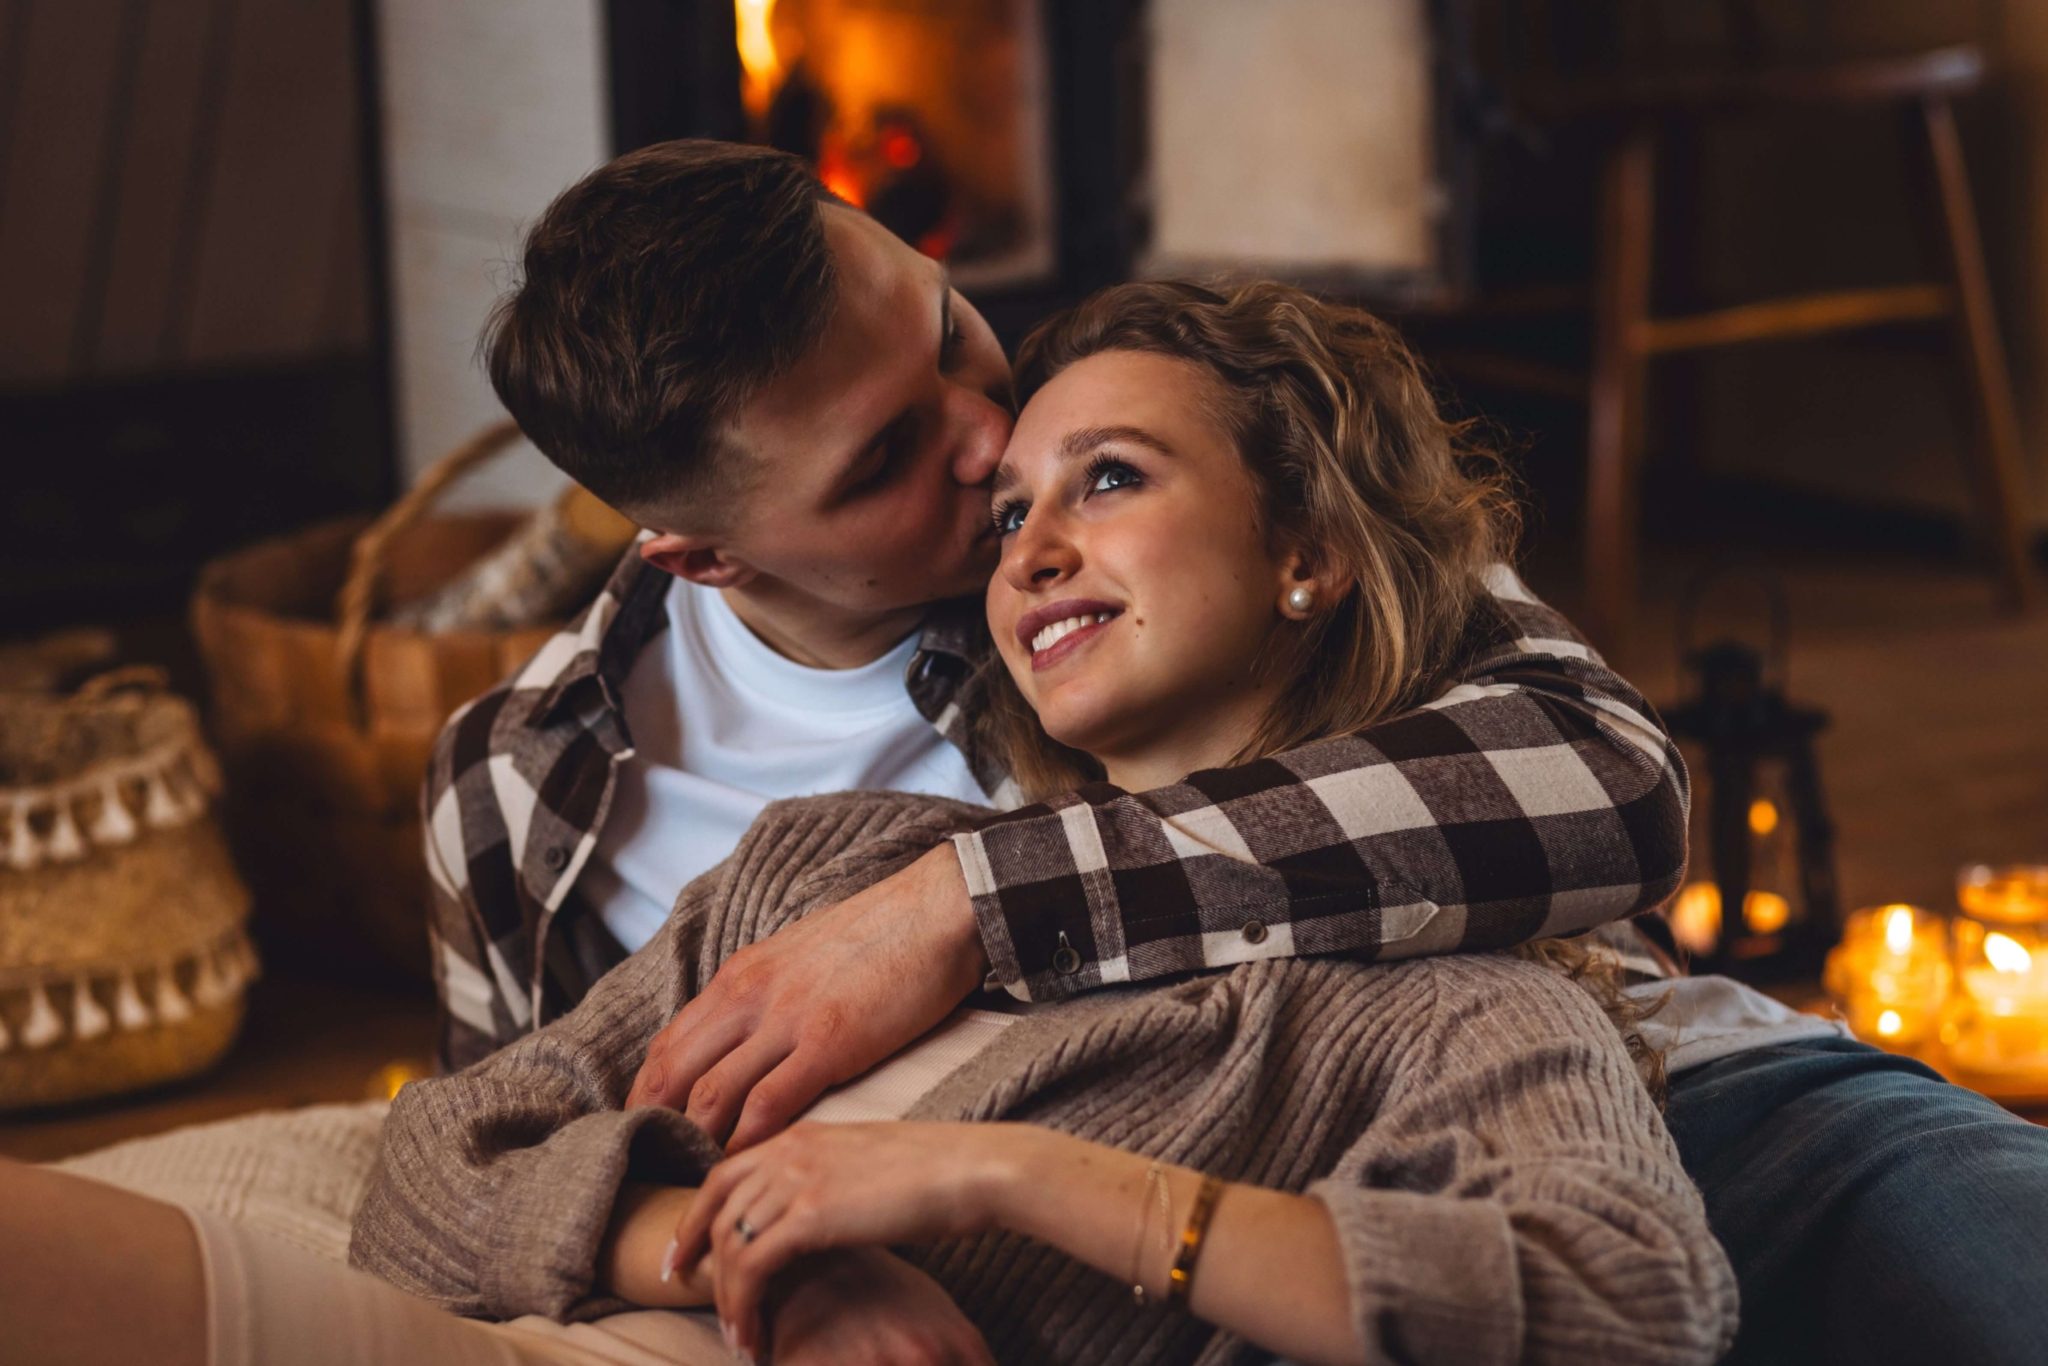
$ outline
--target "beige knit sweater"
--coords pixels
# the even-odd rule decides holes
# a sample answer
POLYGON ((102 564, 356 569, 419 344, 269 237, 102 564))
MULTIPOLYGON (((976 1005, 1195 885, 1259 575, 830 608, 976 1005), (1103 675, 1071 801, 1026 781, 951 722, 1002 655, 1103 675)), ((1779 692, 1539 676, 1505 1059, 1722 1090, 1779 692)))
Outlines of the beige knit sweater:
MULTIPOLYGON (((1424 1362, 1711 1362, 1731 1338, 1735 1320, 1734 1280, 1668 1137, 1616 1034, 1591 998, 1553 972, 1513 958, 1470 956, 1376 966, 1337 960, 1266 961, 1146 988, 1112 988, 1025 1016, 922 1100, 912 1119, 1029 1122, 1243 1181, 1311 1195, 1327 1205, 1342 1244, 1357 1331, 1370 1359, 1424 1362)), ((372 1187, 355 1220, 351 1262, 461 1313, 504 1318, 532 1312, 580 1320, 625 1306, 591 1294, 595 1259, 623 1181, 696 1183, 721 1152, 677 1111, 620 1108, 649 1038, 734 951, 812 907, 832 903, 903 865, 971 817, 971 807, 897 794, 854 794, 771 805, 727 862, 688 886, 660 935, 601 981, 574 1012, 458 1075, 408 1085, 392 1107, 372 1187)), ((1006 1363, 1108 1363, 1257 1361, 1266 1355, 1175 1308, 1134 1308, 1126 1286, 1045 1246, 1000 1233, 902 1251, 944 1285, 1006 1363)))

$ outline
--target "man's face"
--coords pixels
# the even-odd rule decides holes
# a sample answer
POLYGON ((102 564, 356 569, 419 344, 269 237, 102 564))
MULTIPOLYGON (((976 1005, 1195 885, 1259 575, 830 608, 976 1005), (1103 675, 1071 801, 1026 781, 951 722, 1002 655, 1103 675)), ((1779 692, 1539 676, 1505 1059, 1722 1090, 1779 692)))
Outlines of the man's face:
POLYGON ((1009 365, 987 323, 949 284, 944 270, 865 215, 833 204, 823 210, 826 238, 837 268, 838 299, 830 324, 807 356, 743 405, 730 430, 742 458, 752 461, 753 483, 723 548, 754 570, 835 610, 881 614, 983 589, 999 551, 990 526, 988 484, 1011 430, 1009 365))

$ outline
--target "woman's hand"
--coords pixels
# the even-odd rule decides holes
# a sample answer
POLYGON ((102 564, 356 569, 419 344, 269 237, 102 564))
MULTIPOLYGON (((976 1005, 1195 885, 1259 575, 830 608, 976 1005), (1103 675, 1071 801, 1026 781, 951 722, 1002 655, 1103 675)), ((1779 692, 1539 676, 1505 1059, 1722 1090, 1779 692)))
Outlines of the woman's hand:
POLYGON ((758 1351, 760 1305, 769 1277, 798 1257, 830 1248, 924 1242, 972 1234, 991 1224, 998 1197, 1015 1177, 1035 1132, 1021 1125, 905 1123, 845 1124, 803 1123, 714 1167, 681 1220, 664 1268, 689 1268, 708 1253, 715 1268, 715 1299, 722 1322, 744 1352, 758 1351))
POLYGON ((773 1312, 773 1356, 776 1366, 993 1366, 993 1358, 981 1334, 931 1277, 892 1254, 876 1247, 837 1251, 805 1260, 799 1273, 778 1287, 773 1312))

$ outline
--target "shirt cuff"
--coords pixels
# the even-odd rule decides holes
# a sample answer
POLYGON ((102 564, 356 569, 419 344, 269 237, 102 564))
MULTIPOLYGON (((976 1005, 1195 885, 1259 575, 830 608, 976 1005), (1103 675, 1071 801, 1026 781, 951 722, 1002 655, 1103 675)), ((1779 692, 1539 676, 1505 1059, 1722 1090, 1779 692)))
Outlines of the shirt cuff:
POLYGON ((1027 1002, 1034 999, 1018 959, 1015 943, 1007 921, 1003 915, 999 892, 979 832, 969 831, 951 836, 970 897, 970 901, 990 969, 984 983, 984 990, 1004 989, 1015 998, 1027 1002))

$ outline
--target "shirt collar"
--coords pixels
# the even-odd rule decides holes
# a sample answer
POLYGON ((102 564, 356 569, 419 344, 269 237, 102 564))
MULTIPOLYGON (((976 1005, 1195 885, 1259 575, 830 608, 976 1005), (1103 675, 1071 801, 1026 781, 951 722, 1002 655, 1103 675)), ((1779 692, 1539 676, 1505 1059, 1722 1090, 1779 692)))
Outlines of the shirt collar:
MULTIPOLYGON (((529 713, 526 724, 537 729, 554 724, 566 710, 579 709, 593 687, 603 708, 617 713, 625 679, 648 642, 668 626, 664 598, 671 578, 640 557, 637 540, 616 566, 600 595, 556 638, 574 651, 529 713), (594 648, 574 648, 573 643, 588 634, 597 613, 610 613, 594 648)), ((963 597, 934 604, 927 617, 905 681, 914 702, 928 716, 937 715, 965 677, 987 656, 989 642, 982 605, 978 597, 963 597)))
POLYGON ((554 639, 572 652, 527 717, 528 727, 545 729, 596 687, 607 710, 618 711, 624 680, 648 640, 667 627, 663 599, 670 576, 648 564, 639 553, 638 538, 617 564, 603 589, 582 614, 554 639), (593 647, 576 648, 576 643, 587 637, 598 614, 608 615, 593 647))

